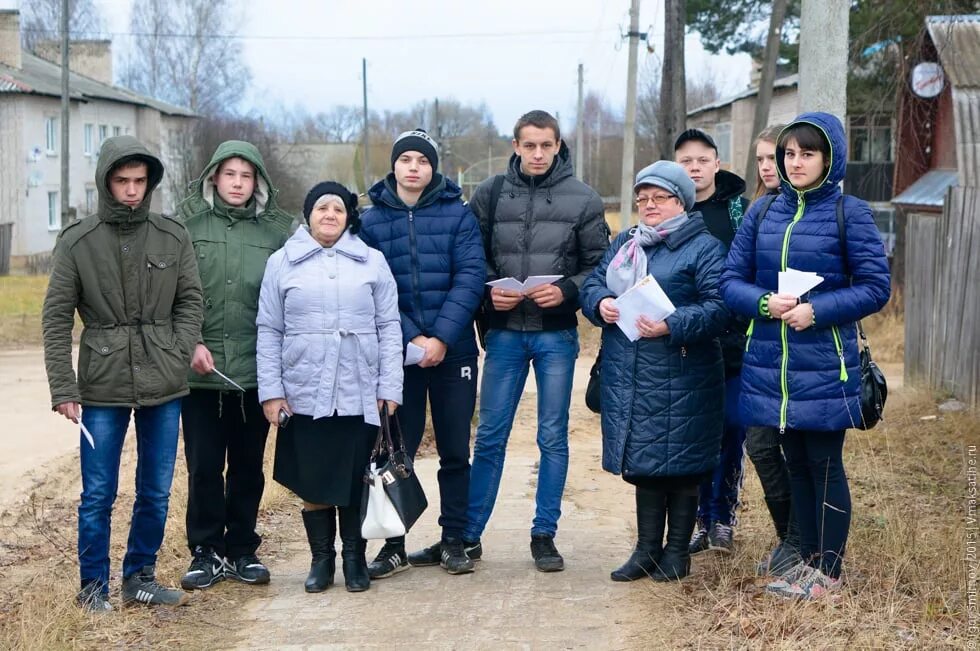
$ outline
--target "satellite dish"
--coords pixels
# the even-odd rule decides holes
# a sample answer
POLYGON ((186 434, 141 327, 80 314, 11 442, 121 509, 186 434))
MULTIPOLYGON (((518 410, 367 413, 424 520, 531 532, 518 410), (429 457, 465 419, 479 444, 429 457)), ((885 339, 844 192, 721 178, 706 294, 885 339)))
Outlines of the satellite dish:
POLYGON ((28 187, 30 188, 39 187, 44 179, 43 174, 40 170, 36 170, 31 172, 28 178, 28 187))
POLYGON ((39 161, 42 154, 42 150, 40 146, 34 146, 28 153, 27 161, 31 163, 35 163, 39 161))

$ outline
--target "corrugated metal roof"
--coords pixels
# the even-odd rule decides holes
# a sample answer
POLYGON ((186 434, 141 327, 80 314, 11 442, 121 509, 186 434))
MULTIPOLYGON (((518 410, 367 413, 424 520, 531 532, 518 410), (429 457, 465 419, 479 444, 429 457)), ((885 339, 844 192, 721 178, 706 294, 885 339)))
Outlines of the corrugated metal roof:
POLYGON ((937 50, 944 69, 951 83, 957 87, 980 87, 980 15, 928 16, 926 21, 930 36, 937 50))
POLYGON ((947 188, 957 183, 957 169, 936 169, 926 173, 900 194, 892 199, 890 203, 914 206, 928 206, 942 208, 947 188))
MULTIPOLYGON (((57 97, 61 97, 61 67, 27 52, 22 52, 22 67, 19 69, 0 64, 0 92, 29 93, 57 97)), ((109 85, 82 75, 71 73, 69 79, 69 93, 71 98, 82 101, 93 99, 102 99, 153 108, 165 114, 189 117, 196 117, 195 113, 187 109, 141 95, 121 87, 109 85)))
MULTIPOLYGON (((754 96, 758 94, 758 87, 750 87, 735 95, 721 99, 706 105, 688 111, 687 116, 691 117, 703 112, 724 107, 737 101, 749 97, 754 96)), ((780 78, 776 79, 773 85, 774 89, 792 87, 797 86, 799 82, 799 74, 793 74, 780 78)))

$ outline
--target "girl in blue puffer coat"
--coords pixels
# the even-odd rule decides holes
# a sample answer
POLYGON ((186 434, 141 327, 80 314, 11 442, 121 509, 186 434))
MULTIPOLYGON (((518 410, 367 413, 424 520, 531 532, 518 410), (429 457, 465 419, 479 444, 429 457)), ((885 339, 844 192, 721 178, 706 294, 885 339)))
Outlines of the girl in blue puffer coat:
POLYGON ((740 413, 746 425, 777 427, 790 474, 793 509, 800 531, 803 561, 766 589, 781 595, 812 599, 841 588, 841 568, 851 516, 850 494, 842 462, 844 433, 861 419, 856 321, 880 310, 889 301, 890 281, 883 245, 868 204, 856 198, 842 195, 838 185, 844 177, 847 157, 845 132, 838 118, 826 113, 803 113, 779 134, 776 156, 782 192, 765 212, 765 202, 757 202, 749 211, 732 244, 721 281, 722 296, 730 308, 752 319, 743 367, 740 413), (778 292, 778 273, 790 269, 818 273, 824 280, 802 298, 778 292), (843 208, 845 234, 839 233, 837 215, 839 201, 843 208))

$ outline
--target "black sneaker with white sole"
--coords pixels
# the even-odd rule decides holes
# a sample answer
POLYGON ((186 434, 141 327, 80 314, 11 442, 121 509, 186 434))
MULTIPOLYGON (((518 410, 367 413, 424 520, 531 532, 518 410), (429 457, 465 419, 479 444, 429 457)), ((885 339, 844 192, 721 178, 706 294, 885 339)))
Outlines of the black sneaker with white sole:
POLYGON ((247 584, 258 585, 268 584, 270 580, 270 574, 268 570, 254 554, 247 554, 227 563, 226 568, 226 576, 231 579, 247 584))
POLYGON ((199 546, 194 549, 194 556, 187 572, 181 579, 181 587, 185 590, 205 589, 226 578, 226 560, 210 549, 199 546))
POLYGON ((406 552, 403 544, 386 542, 374 559, 368 566, 368 574, 371 580, 386 578, 409 569, 410 567, 406 552))
MULTIPOLYGON (((440 565, 442 561, 442 541, 408 555, 408 560, 409 564, 415 567, 420 567, 440 565)), ((470 541, 462 540, 463 547, 464 551, 469 559, 475 562, 480 561, 482 557, 482 545, 480 540, 474 541, 470 541)))
POLYGON ((474 561, 467 556, 462 540, 453 538, 448 538, 441 541, 441 551, 440 566, 450 574, 455 575, 474 572, 474 561))

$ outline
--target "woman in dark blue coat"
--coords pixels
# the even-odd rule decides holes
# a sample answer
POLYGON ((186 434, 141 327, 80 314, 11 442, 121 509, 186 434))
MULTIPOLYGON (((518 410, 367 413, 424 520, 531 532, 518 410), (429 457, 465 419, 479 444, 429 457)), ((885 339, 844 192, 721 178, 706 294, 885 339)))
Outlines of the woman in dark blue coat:
POLYGON ((890 296, 890 277, 882 242, 867 203, 852 197, 842 197, 839 185, 845 174, 846 140, 840 120, 826 113, 804 113, 783 130, 777 142, 776 157, 782 192, 765 212, 765 202, 754 203, 733 242, 722 278, 722 295, 730 308, 752 319, 743 368, 740 414, 746 424, 778 428, 790 474, 793 510, 800 530, 803 561, 768 588, 787 597, 816 598, 841 587, 840 573, 850 521, 851 500, 842 462, 844 431, 860 421, 859 358, 855 321, 881 310, 890 296), (778 272, 789 269, 818 273, 824 280, 803 297, 778 293, 778 272), (838 230, 837 209, 843 210, 844 234, 838 230))
POLYGON ((638 226, 618 236, 581 290, 583 314, 603 329, 601 373, 603 468, 636 486, 637 546, 626 563, 610 575, 614 581, 629 581, 649 576, 659 581, 679 579, 689 574, 690 560, 688 545, 696 520, 699 484, 718 464, 723 423, 724 367, 718 336, 725 331, 730 316, 720 297, 718 283, 725 256, 723 245, 708 232, 699 212, 688 213, 695 203, 695 186, 682 167, 672 162, 660 161, 639 172, 634 188, 641 220, 638 226), (649 274, 653 276, 677 309, 661 322, 642 317, 635 323, 641 337, 632 343, 615 324, 620 315, 613 300, 649 274))

